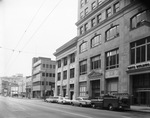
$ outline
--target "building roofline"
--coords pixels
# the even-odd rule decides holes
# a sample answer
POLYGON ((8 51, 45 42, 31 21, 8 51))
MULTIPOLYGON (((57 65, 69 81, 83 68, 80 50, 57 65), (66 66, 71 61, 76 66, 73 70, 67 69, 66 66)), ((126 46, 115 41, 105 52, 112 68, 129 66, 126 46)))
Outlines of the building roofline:
POLYGON ((77 36, 75 37, 74 38, 70 40, 66 43, 60 47, 56 49, 56 52, 52 54, 55 56, 59 53, 67 48, 72 45, 76 43, 77 43, 78 37, 77 36))

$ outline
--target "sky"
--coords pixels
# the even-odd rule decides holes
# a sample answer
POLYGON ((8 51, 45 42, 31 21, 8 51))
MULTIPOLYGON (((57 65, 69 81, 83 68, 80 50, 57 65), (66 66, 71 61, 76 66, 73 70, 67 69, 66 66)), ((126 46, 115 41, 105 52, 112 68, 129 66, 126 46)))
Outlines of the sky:
POLYGON ((78 0, 0 0, 0 77, 6 76, 10 76, 18 74, 23 74, 23 76, 27 76, 31 75, 32 67, 32 57, 48 57, 55 61, 55 57, 53 54, 56 50, 58 48, 70 40, 77 36, 77 28, 75 24, 77 21, 77 8, 78 0))

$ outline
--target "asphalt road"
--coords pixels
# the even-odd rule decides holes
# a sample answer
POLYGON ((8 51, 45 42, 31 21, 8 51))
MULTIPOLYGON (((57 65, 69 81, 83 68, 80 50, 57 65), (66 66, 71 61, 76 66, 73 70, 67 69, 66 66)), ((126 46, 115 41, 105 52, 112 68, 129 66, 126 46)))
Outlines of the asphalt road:
POLYGON ((0 118, 149 118, 150 114, 136 112, 128 111, 122 111, 124 112, 116 111, 112 111, 97 109, 81 107, 68 105, 64 105, 53 103, 48 103, 44 102, 41 100, 35 100, 21 99, 8 97, 4 97, 0 96, 0 118))

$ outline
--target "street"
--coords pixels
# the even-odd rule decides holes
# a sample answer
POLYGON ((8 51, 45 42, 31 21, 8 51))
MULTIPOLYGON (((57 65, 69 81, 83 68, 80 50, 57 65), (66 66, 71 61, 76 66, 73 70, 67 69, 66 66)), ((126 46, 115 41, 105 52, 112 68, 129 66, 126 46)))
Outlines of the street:
POLYGON ((89 108, 74 106, 68 105, 64 105, 53 103, 48 103, 44 102, 41 100, 20 99, 16 98, 6 97, 0 96, 0 118, 149 118, 149 116, 150 114, 146 113, 135 112, 131 111, 110 111, 106 110, 89 108))

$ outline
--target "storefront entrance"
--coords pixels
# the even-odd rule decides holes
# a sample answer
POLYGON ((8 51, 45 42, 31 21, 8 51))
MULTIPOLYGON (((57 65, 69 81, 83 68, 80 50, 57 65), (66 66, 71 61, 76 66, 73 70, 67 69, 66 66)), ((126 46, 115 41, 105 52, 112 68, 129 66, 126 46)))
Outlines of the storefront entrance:
POLYGON ((95 98, 100 96, 100 80, 94 80, 92 81, 91 82, 92 94, 92 98, 95 98))
POLYGON ((132 95, 133 93, 132 100, 132 104, 137 105, 139 105, 150 106, 150 73, 146 73, 146 74, 133 75, 131 76, 132 80, 132 95))

